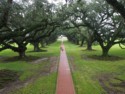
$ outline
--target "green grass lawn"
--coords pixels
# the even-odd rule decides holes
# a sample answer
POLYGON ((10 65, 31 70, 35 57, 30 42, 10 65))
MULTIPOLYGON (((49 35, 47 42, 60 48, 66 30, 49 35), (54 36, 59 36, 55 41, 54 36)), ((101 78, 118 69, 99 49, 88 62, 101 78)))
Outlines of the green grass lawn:
MULTIPOLYGON (((98 46, 93 46, 94 51, 88 51, 84 50, 87 48, 83 47, 82 48, 77 45, 72 44, 68 42, 65 42, 66 49, 67 53, 67 56, 73 60, 69 60, 70 64, 72 67, 72 71, 74 83, 75 84, 76 94, 125 94, 125 67, 125 59, 119 60, 108 61, 103 60, 99 60, 91 58, 90 57, 94 55, 101 55, 101 48, 98 46)), ((5 69, 11 70, 15 71, 19 73, 19 80, 21 81, 25 81, 35 75, 37 76, 33 83, 30 83, 25 86, 10 93, 8 94, 55 94, 56 84, 57 74, 56 72, 52 73, 44 74, 44 72, 46 72, 50 65, 49 61, 45 61, 41 63, 37 64, 30 63, 30 61, 21 60, 17 60, 15 61, 10 59, 6 60, 4 60, 0 58, 0 70, 5 69), (40 76, 37 75, 39 71, 43 71, 43 74, 39 75, 40 76)), ((42 49, 47 50, 47 52, 30 52, 34 48, 30 45, 28 45, 28 49, 26 53, 27 56, 30 56, 31 59, 34 56, 38 58, 41 57, 45 58, 46 57, 58 56, 60 53, 60 42, 56 42, 56 43, 50 45, 45 48, 42 49)), ((109 53, 112 56, 125 58, 125 50, 120 49, 118 46, 113 46, 115 47, 112 47, 109 53)), ((6 58, 11 58, 17 56, 18 54, 13 52, 10 50, 7 50, 0 52, 0 57, 1 57, 6 58)))
MULTIPOLYGON (((93 49, 96 51, 88 51, 84 50, 87 48, 81 48, 75 45, 68 43, 64 43, 66 44, 66 48, 68 56, 73 57, 73 61, 74 60, 71 64, 73 63, 74 68, 73 72, 72 72, 75 85, 76 93, 77 94, 125 94, 125 82, 124 84, 125 78, 125 60, 111 61, 113 60, 107 61, 103 60, 99 60, 88 58, 85 56, 100 55, 101 55, 101 48, 98 46, 93 46, 93 49)), ((125 59, 125 50, 120 49, 118 46, 115 46, 110 50, 109 54, 112 56, 124 57, 125 59)))
POLYGON ((57 73, 48 73, 49 68, 50 64, 49 60, 47 61, 42 61, 42 62, 37 64, 31 63, 30 63, 34 57, 35 58, 46 58, 46 57, 48 58, 53 56, 57 57, 59 54, 59 48, 60 42, 57 42, 53 44, 46 47, 47 48, 41 48, 48 51, 46 52, 29 52, 33 50, 33 47, 30 45, 28 45, 28 49, 26 53, 27 56, 29 56, 28 59, 32 59, 31 60, 27 61, 28 60, 19 60, 14 56, 18 56, 18 54, 13 52, 14 51, 8 50, 2 51, 0 54, 1 59, 0 60, 0 70, 7 69, 5 70, 10 70, 18 72, 19 76, 19 80, 23 82, 24 82, 33 77, 34 76, 38 76, 36 80, 35 78, 35 82, 34 80, 33 83, 29 83, 29 84, 22 88, 12 92, 11 94, 55 94, 56 83, 57 73), (42 72, 40 73, 41 75, 39 76, 37 75, 39 75, 38 72, 42 72), (15 59, 17 60, 14 60, 15 59))

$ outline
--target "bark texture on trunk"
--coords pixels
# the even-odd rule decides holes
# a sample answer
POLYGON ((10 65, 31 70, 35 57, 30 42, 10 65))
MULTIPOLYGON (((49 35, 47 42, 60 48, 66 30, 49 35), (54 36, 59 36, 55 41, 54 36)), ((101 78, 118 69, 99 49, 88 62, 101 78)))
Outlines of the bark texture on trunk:
POLYGON ((38 44, 37 42, 33 44, 34 46, 34 51, 37 52, 41 51, 39 46, 39 42, 38 44))
POLYGON ((87 50, 92 50, 92 42, 91 41, 87 41, 87 50))
POLYGON ((82 47, 84 43, 84 39, 82 39, 80 46, 81 47, 82 47))
POLYGON ((108 51, 109 53, 109 49, 112 47, 103 47, 102 50, 102 56, 105 57, 109 56, 108 51))
POLYGON ((19 52, 19 58, 24 58, 25 56, 26 58, 25 51, 21 51, 23 52, 19 52))
POLYGON ((24 46, 19 46, 19 49, 18 47, 17 51, 19 54, 19 58, 23 58, 27 56, 26 55, 25 53, 27 48, 24 46))

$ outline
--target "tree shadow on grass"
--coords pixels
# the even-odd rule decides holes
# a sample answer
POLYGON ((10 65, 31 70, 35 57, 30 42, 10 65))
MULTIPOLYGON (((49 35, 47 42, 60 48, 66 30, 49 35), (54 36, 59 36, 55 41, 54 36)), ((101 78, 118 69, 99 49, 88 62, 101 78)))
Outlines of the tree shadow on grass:
POLYGON ((45 46, 46 47, 39 47, 42 48, 49 48, 45 46))
POLYGON ((94 76, 96 77, 96 80, 97 78, 99 82, 102 87, 107 93, 108 94, 125 94, 125 80, 122 80, 114 76, 117 76, 110 73, 102 73, 99 75, 94 76))
MULTIPOLYGON (((53 73, 57 72, 58 64, 58 59, 60 58, 56 57, 49 57, 51 58, 46 59, 50 61, 46 62, 45 63, 44 67, 43 67, 36 71, 37 70, 31 70, 29 71, 34 71, 35 73, 30 77, 24 81, 22 81, 18 80, 13 82, 8 85, 9 84, 4 85, 6 86, 0 90, 0 94, 7 94, 14 93, 15 94, 15 92, 28 85, 30 85, 34 83, 38 78, 42 77, 47 76, 51 73, 53 73)), ((40 62, 43 61, 41 58, 40 62)), ((35 62, 33 63, 37 63, 39 62, 35 62)), ((19 72, 18 72, 19 74, 21 73, 19 72)), ((14 76, 15 78, 15 75, 14 76)))
POLYGON ((96 55, 91 55, 93 56, 87 56, 90 58, 103 61, 114 61, 125 60, 125 58, 124 57, 114 56, 109 56, 105 57, 96 55))
POLYGON ((114 56, 109 56, 105 57, 97 55, 87 55, 89 56, 85 55, 82 55, 82 58, 85 60, 94 60, 107 61, 116 61, 125 60, 125 58, 124 57, 114 56))
POLYGON ((18 80, 19 74, 16 72, 11 70, 7 70, 3 69, 5 70, 0 70, 0 89, 4 88, 6 85, 15 81, 18 80))
POLYGON ((24 61, 29 62, 39 59, 41 57, 35 56, 28 56, 21 58, 17 56, 13 57, 5 57, 1 59, 1 62, 5 62, 5 63, 18 61, 24 61))
POLYGON ((27 51, 27 53, 38 52, 47 52, 49 50, 41 50, 37 51, 27 51))
POLYGON ((91 50, 85 49, 81 51, 98 51, 94 49, 91 50))

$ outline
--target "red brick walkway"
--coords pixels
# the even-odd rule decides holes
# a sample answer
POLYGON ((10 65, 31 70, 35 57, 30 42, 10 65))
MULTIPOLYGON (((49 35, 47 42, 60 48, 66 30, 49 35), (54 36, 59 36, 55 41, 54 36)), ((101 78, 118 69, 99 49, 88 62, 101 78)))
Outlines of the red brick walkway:
POLYGON ((72 77, 69 66, 66 54, 64 45, 62 43, 61 47, 62 49, 61 50, 60 57, 60 61, 58 71, 57 85, 56 90, 56 94, 75 94, 75 91, 73 82, 72 77))

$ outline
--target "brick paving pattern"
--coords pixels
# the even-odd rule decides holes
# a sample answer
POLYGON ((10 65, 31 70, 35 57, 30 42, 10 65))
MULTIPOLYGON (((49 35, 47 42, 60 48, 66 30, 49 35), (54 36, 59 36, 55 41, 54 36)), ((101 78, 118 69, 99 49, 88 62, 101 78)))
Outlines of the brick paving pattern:
POLYGON ((62 43, 61 46, 60 51, 61 49, 60 55, 60 59, 58 71, 57 85, 56 88, 56 94, 75 94, 74 84, 73 83, 72 76, 70 71, 70 67, 69 66, 67 57, 64 45, 62 43))

